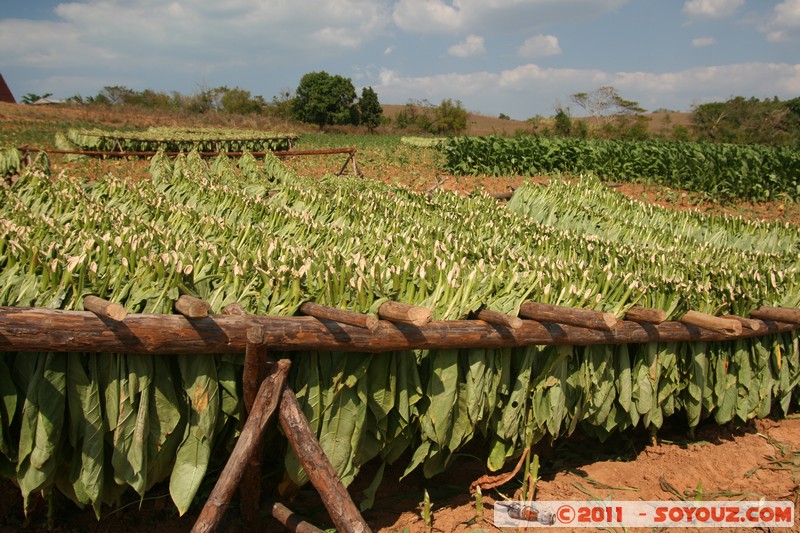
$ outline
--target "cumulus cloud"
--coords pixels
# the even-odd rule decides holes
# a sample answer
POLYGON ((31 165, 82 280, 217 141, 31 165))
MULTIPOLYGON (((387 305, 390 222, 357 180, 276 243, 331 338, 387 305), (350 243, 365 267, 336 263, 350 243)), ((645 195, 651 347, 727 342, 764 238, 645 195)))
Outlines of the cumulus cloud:
POLYGON ((517 51, 517 55, 522 58, 527 59, 557 55, 562 53, 557 37, 552 35, 544 35, 540 34, 527 39, 517 51))
POLYGON ((699 38, 696 38, 691 41, 691 45, 694 47, 704 47, 711 46, 716 44, 716 39, 712 37, 703 37, 699 38))
POLYGON ((478 56, 485 54, 486 51, 483 37, 475 35, 469 35, 465 40, 448 48, 448 54, 457 57, 465 58, 478 56))
POLYGON ((401 29, 410 33, 433 34, 454 34, 480 31, 485 34, 507 33, 555 24, 588 20, 615 10, 629 0, 495 0, 488 2, 481 0, 454 0, 450 2, 443 0, 398 0, 395 5, 392 14, 393 21, 401 29))
POLYGON ((48 67, 64 67, 101 64, 113 60, 130 67, 171 63, 177 69, 201 65, 205 68, 224 67, 234 61, 246 61, 255 65, 264 65, 277 58, 297 52, 314 52, 323 57, 338 50, 345 51, 357 47, 383 33, 389 23, 389 7, 384 0, 306 0, 302 10, 290 1, 269 2, 198 0, 189 3, 170 0, 84 0, 59 4, 55 9, 57 21, 0 20, 0 47, 4 52, 3 64, 48 67), (244 42, 246 51, 235 57, 230 57, 232 45, 240 51, 244 42))
POLYGON ((800 0, 786 0, 776 5, 766 18, 766 21, 759 25, 759 30, 765 33, 769 42, 790 42, 800 40, 800 0))
POLYGON ((744 0, 688 0, 684 3, 683 12, 693 19, 715 19, 729 17, 735 14, 738 9, 744 4, 744 0))
POLYGON ((664 73, 632 72, 611 72, 595 69, 545 68, 533 63, 495 72, 452 73, 418 77, 406 77, 396 71, 385 69, 380 73, 379 85, 375 87, 385 102, 402 102, 412 98, 426 98, 432 101, 447 98, 461 99, 468 108, 490 113, 513 110, 521 117, 551 113, 554 103, 577 92, 590 90, 607 85, 614 86, 624 98, 636 101, 649 109, 660 107, 688 110, 693 103, 724 100, 735 94, 750 95, 761 97, 793 97, 800 92, 800 64, 770 63, 745 63, 721 66, 711 66, 664 73))

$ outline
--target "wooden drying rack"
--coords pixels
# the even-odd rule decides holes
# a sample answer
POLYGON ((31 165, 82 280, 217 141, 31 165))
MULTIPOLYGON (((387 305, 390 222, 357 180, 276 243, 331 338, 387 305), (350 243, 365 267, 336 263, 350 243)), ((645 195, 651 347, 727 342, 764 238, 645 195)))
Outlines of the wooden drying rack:
MULTIPOLYGON (((356 148, 352 147, 342 148, 303 150, 266 151, 252 151, 248 152, 238 151, 207 151, 197 152, 201 158, 210 158, 225 154, 231 157, 242 157, 246 152, 257 158, 271 154, 281 158, 290 157, 349 154, 337 175, 342 175, 349 164, 352 164, 353 173, 358 176, 362 176, 356 160, 356 148)), ((21 146, 17 148, 21 155, 21 160, 27 164, 31 162, 30 153, 45 152, 49 154, 72 155, 80 155, 92 157, 106 158, 152 157, 160 153, 155 151, 131 151, 115 150, 111 151, 43 149, 26 146, 21 146)), ((189 152, 162 152, 169 157, 175 157, 189 152)))
MULTIPOLYGON (((518 316, 482 309, 465 320, 433 321, 431 310, 388 300, 380 306, 376 317, 307 302, 299 306, 300 317, 247 315, 240 304, 229 304, 220 315, 209 315, 210 304, 185 294, 174 303, 177 314, 128 314, 122 306, 90 295, 83 300, 85 311, 68 311, 29 307, 0 307, 0 351, 108 352, 182 356, 217 353, 245 353, 243 372, 243 403, 248 414, 236 445, 192 530, 198 533, 215 532, 237 488, 241 487, 241 510, 246 528, 258 528, 261 499, 261 473, 262 441, 267 424, 275 412, 285 435, 322 500, 335 526, 341 531, 366 532, 370 530, 323 451, 287 381, 290 359, 273 360, 269 352, 312 350, 380 353, 399 350, 515 347, 535 345, 584 345, 698 341, 724 341, 787 332, 800 328, 800 309, 761 306, 747 317, 728 316, 718 317, 689 310, 679 321, 667 321, 664 311, 633 306, 621 320, 609 313, 530 302, 521 303, 518 316)), ((317 527, 303 521, 280 503, 272 502, 270 514, 292 531, 321 532, 317 527)))

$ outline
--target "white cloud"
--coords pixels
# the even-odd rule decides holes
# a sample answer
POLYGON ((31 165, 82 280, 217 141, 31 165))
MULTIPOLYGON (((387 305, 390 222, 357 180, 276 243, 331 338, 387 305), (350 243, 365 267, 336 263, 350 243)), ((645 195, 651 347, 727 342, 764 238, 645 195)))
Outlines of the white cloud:
POLYGON ((759 25, 759 30, 765 33, 768 41, 777 43, 782 42, 791 42, 800 40, 800 0, 786 0, 777 4, 766 18, 766 21, 759 25))
POLYGON ((570 94, 594 89, 606 85, 614 86, 624 98, 636 101, 649 110, 661 107, 686 110, 694 103, 725 100, 736 94, 759 97, 793 97, 800 93, 800 64, 756 63, 742 63, 732 65, 703 67, 664 73, 632 72, 608 72, 596 69, 544 68, 533 63, 497 72, 452 73, 418 77, 406 77, 395 71, 385 69, 380 73, 379 82, 374 86, 385 103, 402 103, 411 98, 426 98, 433 102, 446 98, 462 100, 467 108, 491 114, 502 112, 512 113, 514 117, 525 118, 537 114, 550 115, 555 102, 567 99, 570 94))
POLYGON ((712 37, 703 37, 699 38, 696 38, 691 41, 691 45, 694 47, 704 47, 711 46, 716 44, 716 39, 712 37))
POLYGON ((527 39, 517 51, 517 55, 522 58, 527 59, 557 55, 562 53, 557 37, 552 35, 544 35, 540 34, 527 39))
POLYGON ((693 19, 723 18, 732 16, 745 2, 745 0, 688 0, 684 3, 683 12, 693 19))
POLYGON ((122 67, 150 69, 165 65, 180 70, 227 68, 233 61, 246 62, 253 66, 262 66, 303 53, 314 53, 323 58, 339 51, 351 50, 385 33, 391 15, 386 0, 304 0, 302 10, 292 1, 255 2, 244 0, 198 0, 180 2, 171 0, 83 0, 59 4, 55 9, 57 22, 0 19, 0 48, 3 52, 0 64, 57 68, 100 65, 113 69, 122 67))
POLYGON ((615 10, 629 0, 493 0, 489 2, 482 0, 397 0, 392 13, 392 19, 399 28, 410 33, 435 34, 454 34, 480 31, 485 34, 505 33, 543 27, 556 23, 567 23, 588 20, 615 10))
POLYGON ((485 54, 486 51, 483 37, 475 35, 469 35, 465 40, 448 48, 448 54, 457 57, 465 58, 479 56, 485 54))

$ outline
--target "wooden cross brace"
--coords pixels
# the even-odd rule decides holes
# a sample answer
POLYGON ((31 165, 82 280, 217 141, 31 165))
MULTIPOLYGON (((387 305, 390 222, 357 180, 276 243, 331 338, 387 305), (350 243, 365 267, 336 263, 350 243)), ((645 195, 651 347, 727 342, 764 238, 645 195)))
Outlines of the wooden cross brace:
MULTIPOLYGON (((261 464, 263 436, 269 420, 276 410, 284 433, 319 495, 337 529, 341 531, 366 533, 370 530, 324 452, 302 411, 294 392, 286 383, 290 364, 288 359, 270 360, 262 327, 253 327, 248 332, 243 377, 243 390, 244 402, 248 415, 234 449, 192 530, 193 533, 206 533, 215 531, 240 483, 243 519, 248 530, 255 530, 259 521, 261 464)), ((272 504, 272 515, 293 531, 320 532, 314 526, 298 520, 290 511, 280 504, 272 504)))

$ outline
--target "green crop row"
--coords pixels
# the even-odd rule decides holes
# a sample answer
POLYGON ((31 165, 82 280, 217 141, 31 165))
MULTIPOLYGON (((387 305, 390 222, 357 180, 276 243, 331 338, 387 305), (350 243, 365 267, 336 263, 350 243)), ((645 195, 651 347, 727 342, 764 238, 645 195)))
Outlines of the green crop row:
POLYGON ((800 150, 760 146, 746 146, 687 142, 583 140, 568 138, 522 137, 509 138, 490 136, 452 138, 443 146, 446 170, 459 175, 523 175, 530 176, 555 173, 580 174, 592 173, 605 180, 622 181, 646 181, 697 192, 724 199, 740 198, 757 201, 768 200, 783 195, 800 200, 800 150))
POLYGON ((299 136, 292 134, 273 133, 260 131, 234 130, 211 128, 148 128, 144 131, 122 131, 82 130, 72 129, 56 136, 56 145, 61 149, 73 149, 97 151, 154 151, 163 150, 168 152, 211 151, 237 152, 242 151, 288 151, 299 136))
MULTIPOLYGON (((788 227, 721 220, 707 221, 719 238, 707 239, 692 229, 692 220, 676 218, 672 236, 665 237, 659 221, 647 232, 647 215, 628 207, 638 239, 620 244, 612 223, 598 211, 590 215, 600 229, 592 235, 578 216, 545 225, 527 214, 523 195, 509 211, 489 197, 436 192, 429 196, 355 177, 303 178, 288 171, 277 158, 219 157, 208 165, 194 152, 171 161, 162 154, 150 160, 151 179, 132 183, 110 175, 90 182, 29 168, 15 184, 0 187, 0 305, 79 309, 88 293, 123 304, 129 312, 169 313, 181 293, 208 300, 214 313, 237 301, 250 313, 291 315, 307 300, 359 312, 373 312, 386 299, 428 307, 437 319, 459 319, 482 307, 515 314, 524 300, 609 311, 619 316, 636 303, 668 310, 673 318, 688 309, 745 313, 763 304, 793 306, 800 304, 800 278, 796 253, 777 244, 797 237, 788 227)), ((488 469, 495 470, 536 441, 582 431, 601 438, 634 426, 656 432, 670 415, 683 412, 691 428, 707 417, 723 423, 792 410, 800 372, 800 347, 795 333, 724 343, 404 351, 379 354, 295 352, 290 381, 321 444, 345 484, 349 484, 369 460, 391 463, 411 451, 407 472, 419 467, 428 477, 444 470, 467 442, 483 441, 488 469)), ((203 355, 170 358, 119 354, 3 353, 0 360, 0 472, 16 480, 24 496, 54 487, 80 504, 100 509, 130 487, 143 497, 157 482, 168 480, 173 501, 181 514, 188 509, 211 465, 226 458, 240 428, 242 356, 203 355)), ((306 480, 296 457, 287 449, 282 466, 297 484, 306 480)), ((563 189, 564 206, 583 193, 563 189)), ((526 200, 534 206, 536 189, 526 200)))

